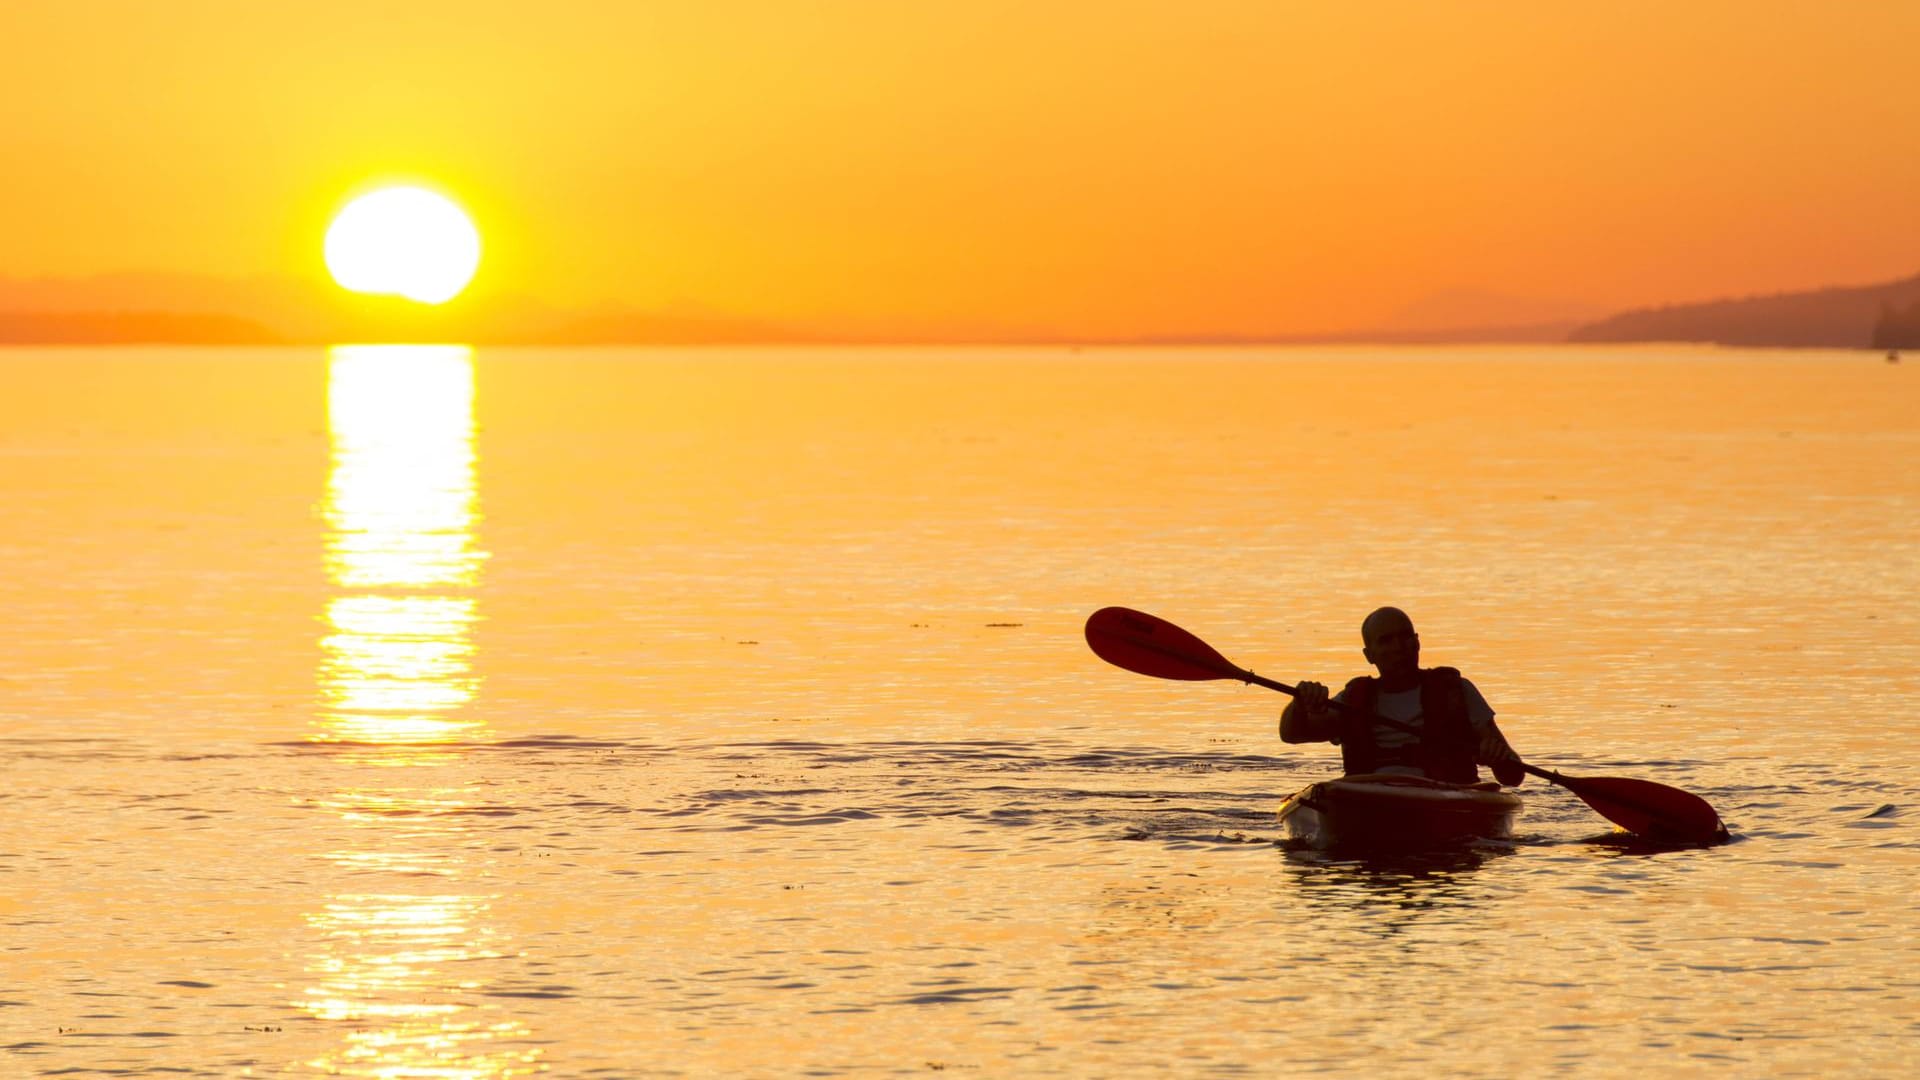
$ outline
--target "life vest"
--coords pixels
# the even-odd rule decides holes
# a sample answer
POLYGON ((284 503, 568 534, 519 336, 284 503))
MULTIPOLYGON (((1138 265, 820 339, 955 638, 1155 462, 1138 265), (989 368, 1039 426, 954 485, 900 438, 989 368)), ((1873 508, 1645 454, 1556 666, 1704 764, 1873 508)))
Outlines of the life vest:
POLYGON ((1347 684, 1343 697, 1349 708, 1341 712, 1343 767, 1347 775, 1371 773, 1388 766, 1410 766, 1420 768, 1429 778, 1455 783, 1470 784, 1479 781, 1475 760, 1478 741, 1468 716, 1460 672, 1452 668, 1442 667, 1420 670, 1421 735, 1417 741, 1384 750, 1377 745, 1376 733, 1390 726, 1373 716, 1379 693, 1376 677, 1357 677, 1347 684))

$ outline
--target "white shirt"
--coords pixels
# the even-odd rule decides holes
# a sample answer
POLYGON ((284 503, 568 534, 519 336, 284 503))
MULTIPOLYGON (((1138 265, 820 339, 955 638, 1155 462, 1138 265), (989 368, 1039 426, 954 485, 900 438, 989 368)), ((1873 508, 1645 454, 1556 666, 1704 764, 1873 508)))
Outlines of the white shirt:
MULTIPOLYGON (((1375 708, 1378 714, 1407 726, 1411 731, 1380 723, 1374 725, 1375 745, 1385 754, 1419 742, 1424 725, 1420 689, 1417 685, 1409 690, 1378 693, 1375 708)), ((1494 722, 1494 713, 1490 705, 1469 679, 1461 677, 1461 684, 1469 722, 1479 741, 1475 759, 1482 764, 1519 759, 1494 722)), ((1389 774, 1424 775, 1422 770, 1415 766, 1389 765, 1379 771, 1389 774)), ((1334 696, 1335 701, 1346 701, 1345 689, 1334 696)), ((1340 742, 1337 736, 1329 741, 1340 742)))

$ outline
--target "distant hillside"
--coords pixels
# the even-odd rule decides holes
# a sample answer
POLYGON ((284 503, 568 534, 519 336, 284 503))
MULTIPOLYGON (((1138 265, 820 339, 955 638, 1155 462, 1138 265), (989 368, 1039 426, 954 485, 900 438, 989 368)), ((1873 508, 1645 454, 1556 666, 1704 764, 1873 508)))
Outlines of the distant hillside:
POLYGON ((1143 336, 1116 340, 1117 344, 1161 346, 1172 345, 1241 346, 1274 345, 1334 345, 1517 344, 1562 343, 1581 324, 1563 321, 1521 325, 1497 325, 1412 329, 1375 328, 1315 333, 1217 334, 1192 333, 1143 336))
POLYGON ((1315 333, 1177 333, 1110 338, 1013 327, 949 328, 845 322, 785 326, 682 303, 657 310, 556 308, 519 294, 472 294, 434 308, 391 297, 362 297, 307 280, 265 277, 238 279, 156 274, 121 274, 69 280, 0 278, 0 345, 36 343, 111 344, 175 343, 232 344, 459 341, 474 344, 646 344, 971 343, 1196 345, 1443 344, 1595 342, 1701 342, 1750 347, 1920 348, 1920 275, 1898 282, 1627 311, 1589 323, 1574 304, 1457 290, 1427 296, 1394 313, 1384 324, 1366 329, 1315 333))
POLYGON ((0 312, 0 344, 38 344, 47 343, 105 345, 155 344, 188 342, 200 344, 275 344, 283 339, 256 321, 221 314, 145 311, 71 312, 0 312))
POLYGON ((1739 346, 1856 348, 1885 347, 1895 343, 1884 336, 1889 326, 1906 320, 1906 313, 1920 303, 1920 275, 1894 282, 1870 286, 1834 288, 1628 311, 1576 328, 1567 339, 1576 342, 1700 342, 1739 346))
POLYGON ((1477 340, 1482 333, 1492 332, 1498 336, 1489 340, 1542 340, 1524 335, 1558 326, 1559 330, 1545 340, 1562 340, 1570 328, 1612 314, 1608 306, 1561 298, 1498 292, 1479 288, 1453 287, 1419 296, 1401 305, 1366 330, 1372 335, 1454 336, 1456 340, 1477 340))
POLYGON ((355 295, 321 282, 286 277, 222 278, 186 274, 122 273, 75 279, 17 279, 0 276, 0 344, 301 344, 458 341, 479 344, 724 343, 800 341, 802 336, 783 328, 682 306, 644 312, 612 307, 583 310, 556 308, 517 294, 469 293, 441 306, 426 306, 392 297, 355 295))

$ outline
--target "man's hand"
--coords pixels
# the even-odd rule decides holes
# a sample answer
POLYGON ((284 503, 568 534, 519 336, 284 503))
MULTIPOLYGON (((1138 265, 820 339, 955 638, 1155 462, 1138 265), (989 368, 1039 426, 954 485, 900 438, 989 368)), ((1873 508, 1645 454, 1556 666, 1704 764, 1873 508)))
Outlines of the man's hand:
POLYGON ((1325 684, 1309 681, 1302 681, 1295 684, 1295 703, 1297 708, 1308 715, 1314 715, 1324 712, 1328 708, 1329 692, 1325 684))
POLYGON ((1295 743, 1328 741, 1336 738, 1328 709, 1328 690, 1323 684, 1307 681, 1296 684, 1293 699, 1281 713, 1280 736, 1284 742, 1295 743))
POLYGON ((1505 786, 1519 786, 1523 781, 1526 775, 1521 766, 1521 762, 1515 759, 1508 759, 1492 763, 1491 769, 1496 779, 1505 786))

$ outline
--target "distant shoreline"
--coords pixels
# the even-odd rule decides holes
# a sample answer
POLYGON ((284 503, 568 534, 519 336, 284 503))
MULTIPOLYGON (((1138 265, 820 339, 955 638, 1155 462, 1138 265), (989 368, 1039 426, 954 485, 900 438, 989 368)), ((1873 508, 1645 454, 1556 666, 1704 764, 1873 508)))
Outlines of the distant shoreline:
POLYGON ((1581 344, 1710 344, 1753 348, 1920 349, 1920 274, 1893 282, 1633 309, 1585 323, 1568 320, 1522 325, 1420 330, 1376 329, 1313 333, 1080 336, 1007 330, 969 335, 810 332, 718 316, 661 315, 617 310, 595 314, 544 312, 490 318, 413 308, 384 301, 303 313, 298 333, 276 328, 272 318, 221 311, 138 310, 121 307, 98 310, 0 310, 0 345, 322 345, 347 341, 422 343, 454 341, 483 346, 970 346, 1009 345, 1098 347, 1153 346, 1581 344))

